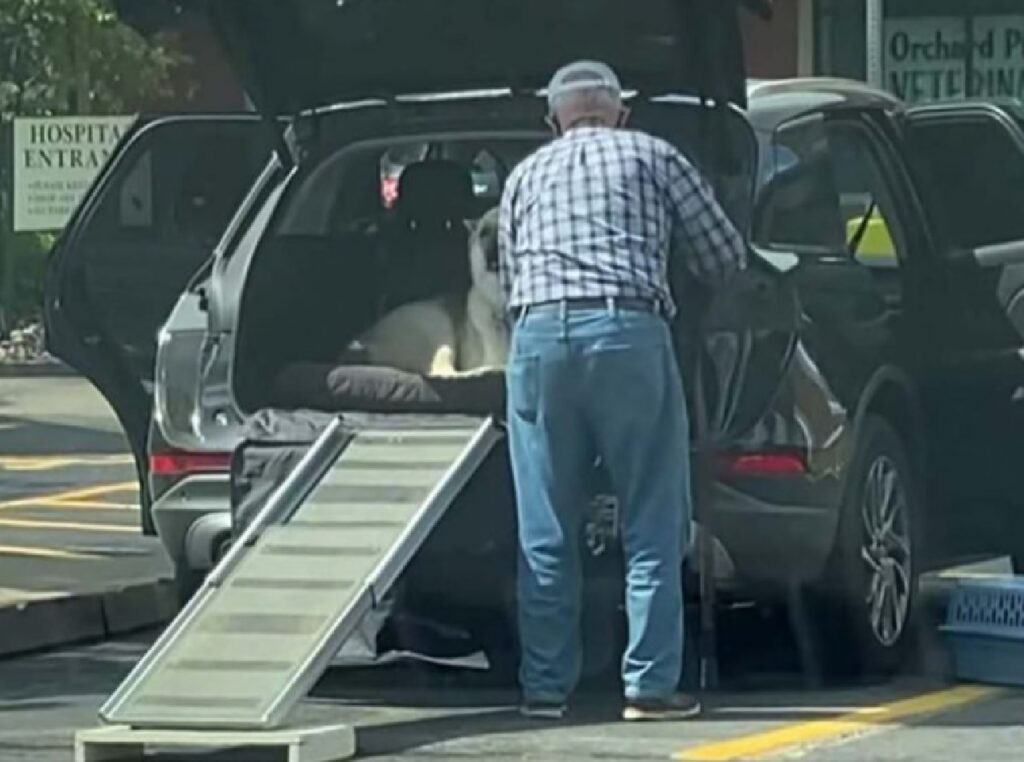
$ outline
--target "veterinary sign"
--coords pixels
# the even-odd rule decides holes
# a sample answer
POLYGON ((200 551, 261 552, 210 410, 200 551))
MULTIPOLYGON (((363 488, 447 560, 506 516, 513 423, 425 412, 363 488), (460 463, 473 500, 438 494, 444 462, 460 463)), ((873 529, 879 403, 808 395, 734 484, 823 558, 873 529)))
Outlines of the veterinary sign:
POLYGON ((13 165, 14 231, 60 230, 64 226, 94 178, 110 156, 115 145, 131 124, 133 117, 107 116, 89 117, 18 118, 14 122, 13 145, 13 165))
POLYGON ((963 16, 886 19, 884 31, 884 68, 886 89, 910 103, 948 101, 969 98, 1024 98, 1024 14, 1016 15, 977 15, 969 20, 963 16))

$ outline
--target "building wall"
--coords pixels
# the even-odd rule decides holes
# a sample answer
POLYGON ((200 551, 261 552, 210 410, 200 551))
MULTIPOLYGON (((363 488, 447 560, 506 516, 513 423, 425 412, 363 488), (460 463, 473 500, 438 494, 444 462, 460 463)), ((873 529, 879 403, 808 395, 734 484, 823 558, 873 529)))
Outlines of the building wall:
POLYGON ((799 0, 776 0, 774 16, 770 22, 766 22, 748 13, 743 16, 743 30, 748 70, 752 78, 778 78, 796 76, 799 72, 799 49, 800 45, 799 0))

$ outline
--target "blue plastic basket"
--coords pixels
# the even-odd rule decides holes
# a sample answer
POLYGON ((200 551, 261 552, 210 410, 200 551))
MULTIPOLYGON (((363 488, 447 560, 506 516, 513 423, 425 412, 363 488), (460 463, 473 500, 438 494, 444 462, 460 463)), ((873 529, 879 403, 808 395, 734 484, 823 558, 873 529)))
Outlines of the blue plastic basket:
POLYGON ((951 645, 955 675, 961 680, 1012 686, 1024 686, 1024 577, 1004 577, 999 578, 964 580, 958 582, 950 600, 946 624, 940 628, 951 645))

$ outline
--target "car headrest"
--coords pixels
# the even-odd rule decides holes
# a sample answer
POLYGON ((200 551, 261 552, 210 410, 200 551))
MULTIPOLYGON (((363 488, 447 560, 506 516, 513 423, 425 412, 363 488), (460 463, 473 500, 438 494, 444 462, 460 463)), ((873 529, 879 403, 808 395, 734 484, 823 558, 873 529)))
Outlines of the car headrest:
POLYGON ((469 172, 457 162, 446 160, 429 160, 408 165, 403 171, 399 179, 398 197, 396 210, 401 217, 419 222, 438 223, 459 221, 472 217, 474 201, 472 178, 469 172))

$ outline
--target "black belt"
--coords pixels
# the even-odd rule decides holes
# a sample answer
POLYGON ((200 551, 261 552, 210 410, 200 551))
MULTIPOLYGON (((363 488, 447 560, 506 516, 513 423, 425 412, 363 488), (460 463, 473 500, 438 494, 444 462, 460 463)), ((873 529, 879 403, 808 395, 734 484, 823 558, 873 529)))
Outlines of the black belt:
POLYGON ((566 310, 592 310, 613 309, 618 310, 647 312, 655 314, 664 314, 659 302, 655 300, 640 298, 608 297, 596 297, 594 298, 572 298, 561 300, 553 300, 526 305, 514 308, 513 312, 516 317, 520 317, 524 312, 540 309, 546 310, 559 309, 564 305, 566 310))

